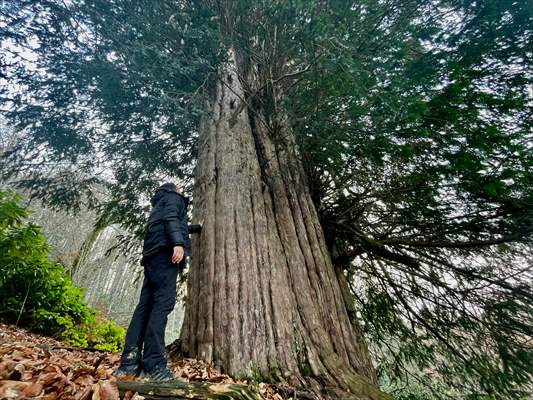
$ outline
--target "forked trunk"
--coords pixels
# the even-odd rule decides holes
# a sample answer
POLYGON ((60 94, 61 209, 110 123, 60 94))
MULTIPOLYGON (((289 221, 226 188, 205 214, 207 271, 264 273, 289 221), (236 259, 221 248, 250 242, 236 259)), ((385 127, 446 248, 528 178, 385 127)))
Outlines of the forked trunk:
POLYGON ((245 94, 237 73, 233 56, 230 60, 221 75, 210 104, 211 112, 200 129, 198 163, 195 171, 194 220, 204 224, 201 236, 193 241, 185 318, 181 334, 182 351, 186 354, 211 362, 232 375, 252 376, 320 387, 335 387, 370 398, 379 398, 383 395, 369 382, 376 383, 376 378, 365 342, 358 329, 351 325, 319 221, 308 191, 302 167, 297 157, 291 132, 287 129, 273 141, 255 109, 237 109, 245 94))

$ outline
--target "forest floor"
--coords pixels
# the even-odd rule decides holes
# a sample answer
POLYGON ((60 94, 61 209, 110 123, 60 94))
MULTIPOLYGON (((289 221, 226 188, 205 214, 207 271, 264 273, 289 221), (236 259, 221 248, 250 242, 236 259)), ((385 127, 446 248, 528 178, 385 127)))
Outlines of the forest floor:
MULTIPOLYGON (((93 400, 121 400, 112 372, 118 367, 120 354, 116 353, 84 350, 72 347, 50 338, 31 333, 17 327, 0 323, 0 399, 33 399, 54 400, 58 399, 93 400)), ((169 364, 175 375, 185 382, 200 382, 218 384, 247 383, 240 381, 236 381, 227 375, 222 374, 206 363, 193 359, 182 359, 169 364)), ((266 400, 283 400, 272 386, 260 383, 257 388, 266 400)), ((141 400, 145 398, 137 393, 128 392, 121 399, 128 400, 141 400)))

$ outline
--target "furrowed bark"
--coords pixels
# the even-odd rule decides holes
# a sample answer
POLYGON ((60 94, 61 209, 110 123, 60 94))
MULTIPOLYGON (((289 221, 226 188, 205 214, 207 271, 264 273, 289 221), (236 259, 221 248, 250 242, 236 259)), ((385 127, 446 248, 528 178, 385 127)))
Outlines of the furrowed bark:
POLYGON ((289 127, 284 128, 282 136, 273 138, 262 123, 259 110, 246 107, 239 114, 234 111, 245 97, 233 53, 218 82, 210 104, 211 113, 200 129, 198 162, 196 169, 195 205, 193 219, 203 224, 202 234, 193 243, 185 317, 181 335, 182 352, 192 357, 199 357, 236 376, 258 376, 297 385, 330 386, 371 398, 382 398, 383 394, 375 387, 376 377, 365 342, 357 327, 353 327, 348 317, 343 297, 318 218, 308 190, 303 169, 289 127))

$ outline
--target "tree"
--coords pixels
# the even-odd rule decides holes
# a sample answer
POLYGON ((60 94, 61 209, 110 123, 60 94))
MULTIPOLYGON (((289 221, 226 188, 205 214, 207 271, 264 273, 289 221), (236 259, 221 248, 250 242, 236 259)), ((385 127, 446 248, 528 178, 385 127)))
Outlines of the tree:
POLYGON ((525 85, 530 81, 531 55, 527 53, 529 10, 521 2, 405 1, 365 1, 352 2, 157 2, 89 1, 76 6, 50 1, 6 3, 10 22, 2 27, 11 65, 3 75, 15 84, 3 92, 11 119, 29 140, 7 154, 3 161, 18 168, 44 199, 67 206, 85 198, 108 222, 118 222, 140 235, 144 218, 142 201, 164 176, 180 176, 191 189, 191 161, 197 159, 194 184, 194 218, 205 225, 200 239, 194 245, 182 339, 183 351, 215 362, 231 373, 259 372, 274 379, 313 383, 361 393, 364 380, 377 381, 355 316, 361 311, 384 371, 378 371, 391 380, 402 380, 414 361, 423 372, 435 364, 445 392, 453 385, 462 393, 505 395, 520 390, 530 377, 531 353, 523 339, 532 335, 520 318, 531 318, 531 288, 520 265, 527 262, 532 221, 528 130, 531 110, 525 85), (95 180, 109 187, 110 201, 103 201, 92 194, 95 180), (73 184, 65 170, 82 167, 86 177, 73 184), (474 340, 489 331, 489 353, 483 353, 474 340), (510 260, 512 280, 497 264, 510 260), (491 258, 486 262, 480 258, 488 251, 491 258), (27 62, 21 48, 33 56, 27 62))
POLYGON ((252 116, 244 109, 232 119, 238 108, 234 105, 245 98, 233 53, 225 67, 211 104, 213 111, 202 127, 199 138, 200 144, 196 176, 199 184, 194 193, 198 206, 194 208, 196 218, 201 220, 204 226, 200 239, 195 243, 189 280, 186 317, 181 336, 185 353, 218 363, 233 374, 241 373, 248 368, 255 368, 263 375, 269 373, 296 379, 302 383, 305 374, 356 392, 362 383, 354 381, 356 372, 375 382, 375 377, 366 346, 356 327, 351 326, 314 207, 306 187, 302 166, 289 152, 291 148, 285 143, 278 144, 273 141, 285 134, 284 140, 292 141, 290 127, 285 127, 274 135, 262 126, 259 107, 252 116))
POLYGON ((531 11, 522 2, 461 2, 460 19, 448 18, 458 9, 443 7, 442 24, 435 30, 425 29, 433 11, 426 11, 417 19, 416 43, 411 36, 389 49, 378 34, 359 47, 357 64, 345 47, 354 39, 347 35, 335 51, 335 58, 321 60, 316 72, 325 79, 318 81, 309 75, 292 99, 299 141, 313 193, 337 268, 347 271, 350 283, 362 279, 365 285, 351 284, 358 303, 355 309, 365 314, 366 333, 377 348, 384 375, 401 387, 405 381, 421 381, 433 397, 441 390, 454 395, 464 393, 518 398, 521 384, 526 393, 531 387, 531 349, 526 343, 532 332, 522 322, 531 320, 531 239, 532 219, 531 164, 531 95, 526 87, 531 81, 531 55, 524 50, 530 34, 531 11), (378 61, 371 55, 381 49, 378 61), (309 131, 326 132, 312 135, 309 131))

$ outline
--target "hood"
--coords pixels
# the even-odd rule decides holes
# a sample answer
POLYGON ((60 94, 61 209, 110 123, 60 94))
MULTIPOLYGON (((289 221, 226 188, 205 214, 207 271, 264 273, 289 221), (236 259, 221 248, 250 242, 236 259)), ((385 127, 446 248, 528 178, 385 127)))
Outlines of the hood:
POLYGON ((188 205, 190 200, 189 198, 181 194, 176 192, 170 188, 162 186, 156 192, 152 197, 150 201, 152 206, 154 206, 165 196, 169 194, 173 194, 182 197, 184 203, 186 209, 188 205))

